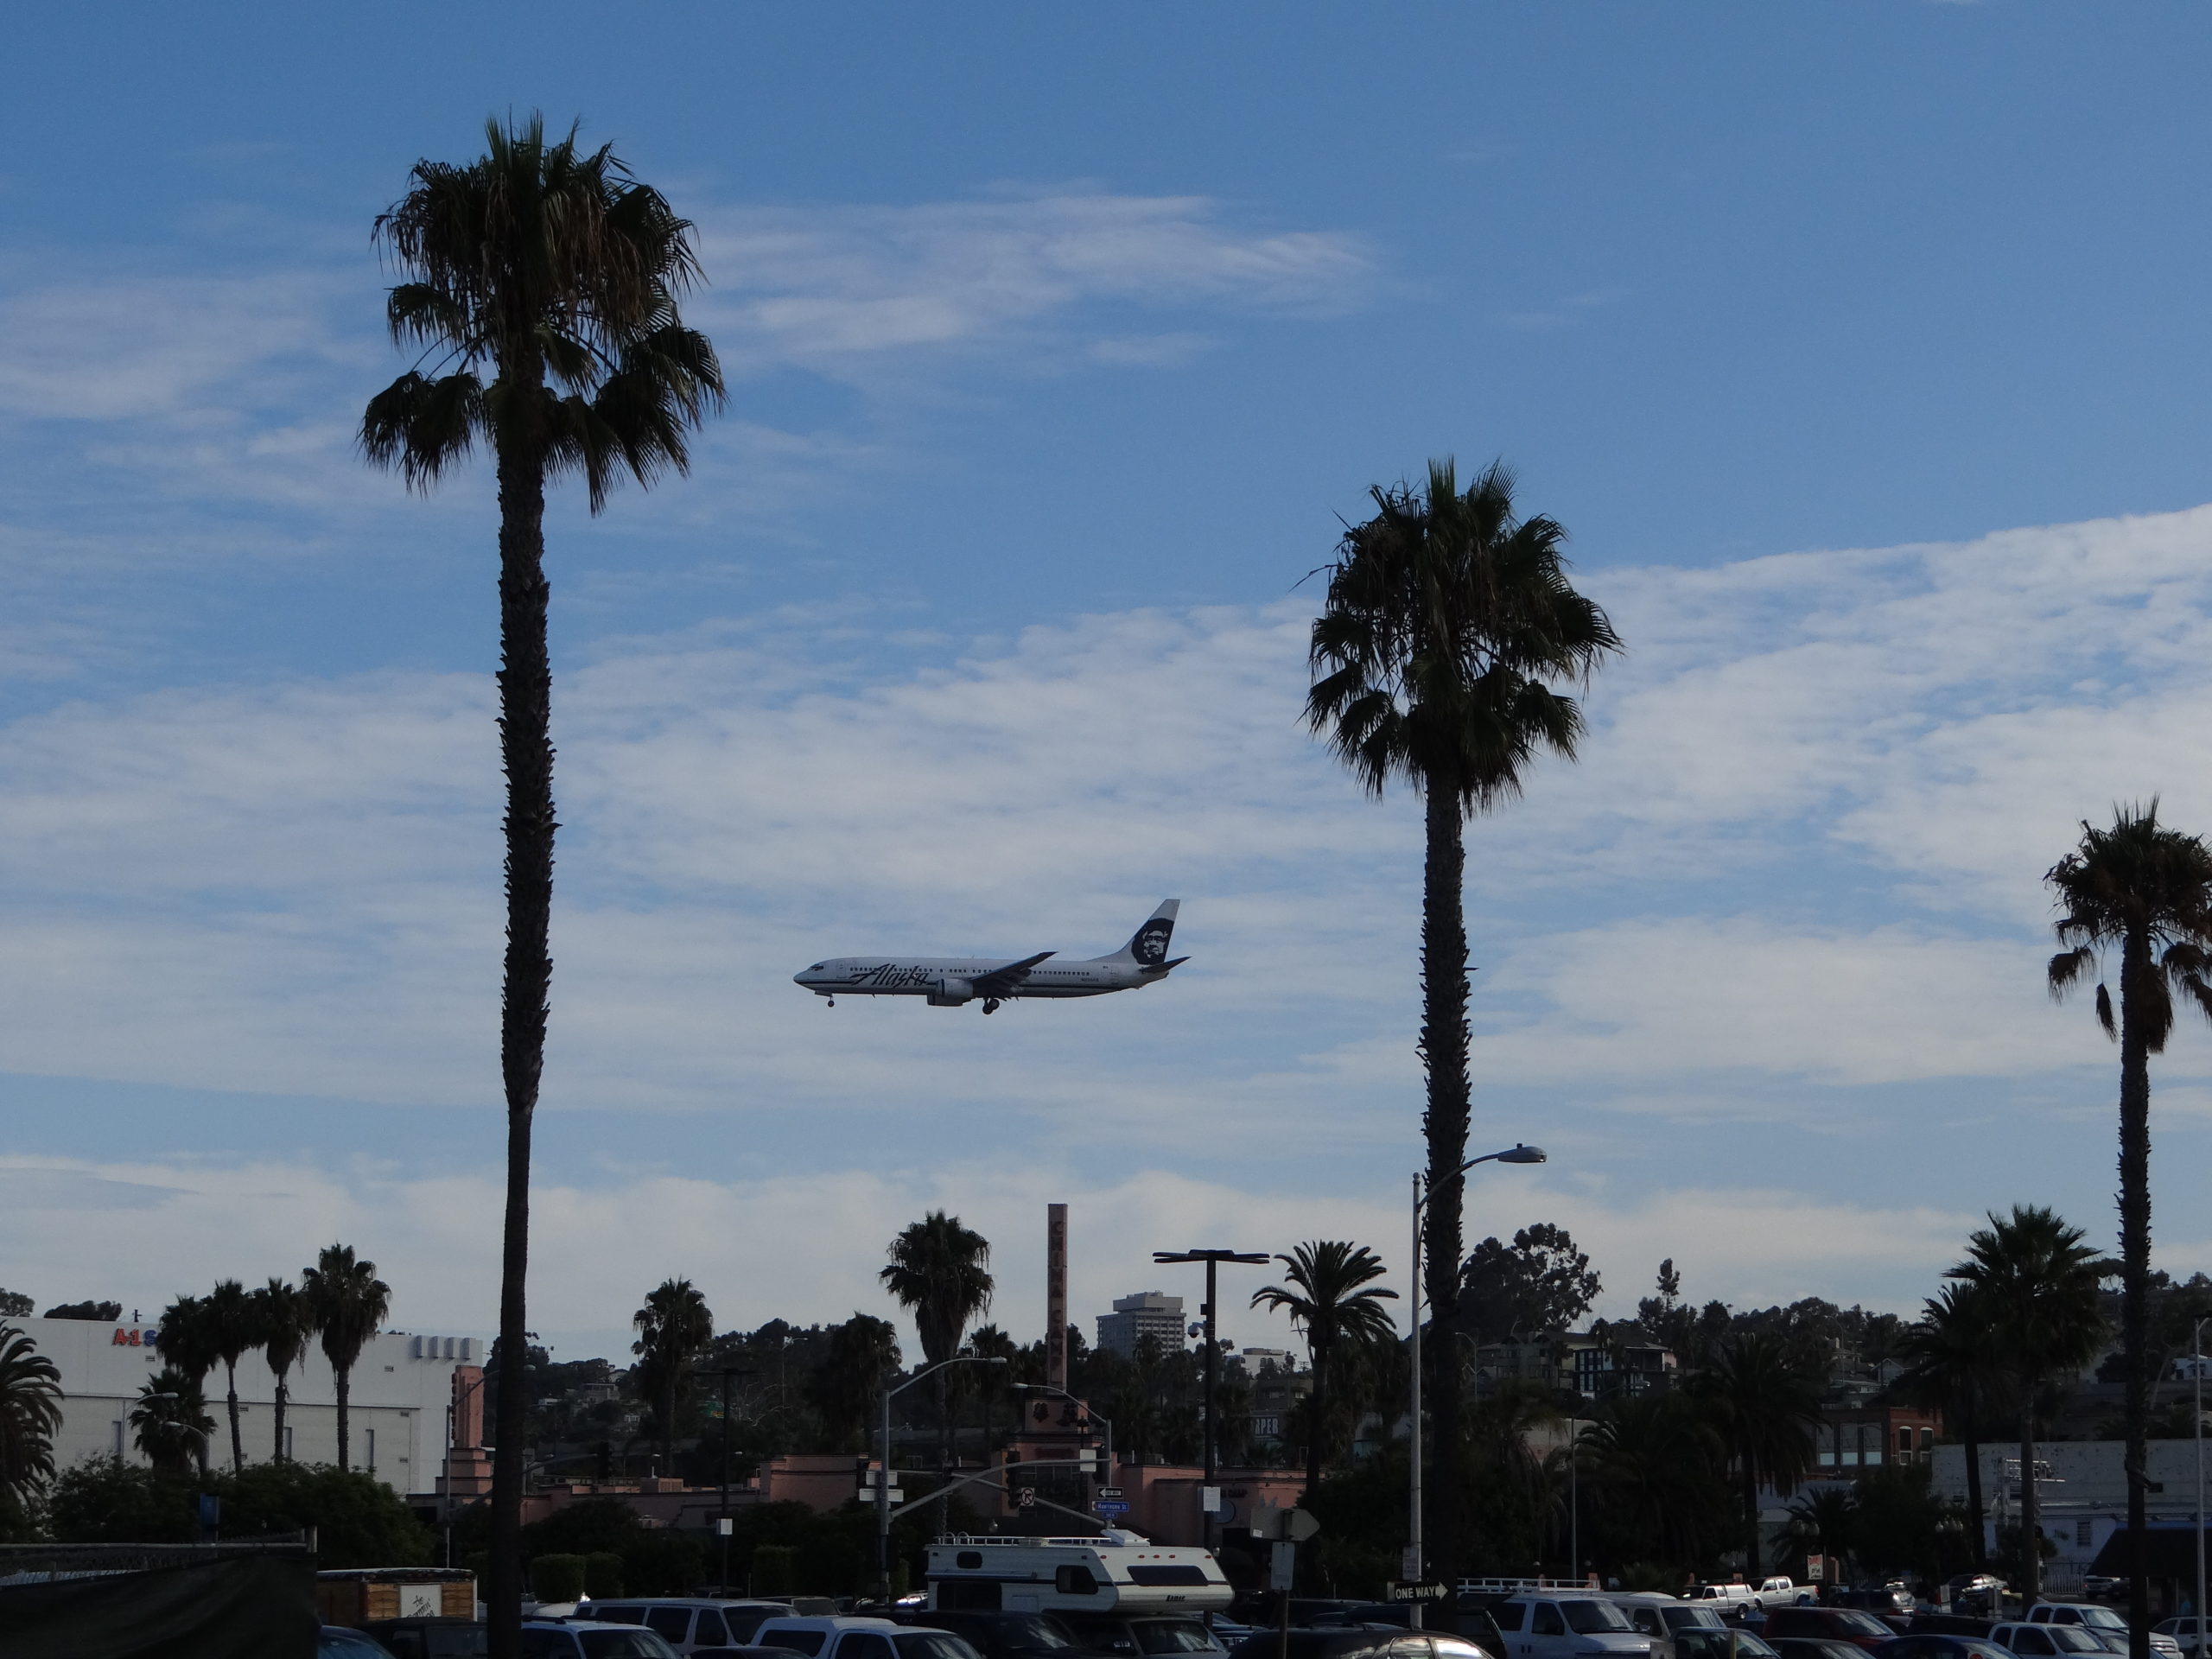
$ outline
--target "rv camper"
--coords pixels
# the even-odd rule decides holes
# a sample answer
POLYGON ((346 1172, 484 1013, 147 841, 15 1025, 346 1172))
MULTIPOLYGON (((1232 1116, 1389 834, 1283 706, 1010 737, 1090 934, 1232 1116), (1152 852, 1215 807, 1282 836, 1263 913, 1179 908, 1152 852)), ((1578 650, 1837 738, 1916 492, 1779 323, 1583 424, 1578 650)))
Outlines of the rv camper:
POLYGON ((932 1610, 1199 1614, 1227 1609, 1233 1593, 1211 1552, 1198 1548, 1157 1545, 1128 1532, 1109 1531, 1100 1535, 1059 1538, 946 1536, 931 1545, 928 1560, 929 1605, 932 1610))

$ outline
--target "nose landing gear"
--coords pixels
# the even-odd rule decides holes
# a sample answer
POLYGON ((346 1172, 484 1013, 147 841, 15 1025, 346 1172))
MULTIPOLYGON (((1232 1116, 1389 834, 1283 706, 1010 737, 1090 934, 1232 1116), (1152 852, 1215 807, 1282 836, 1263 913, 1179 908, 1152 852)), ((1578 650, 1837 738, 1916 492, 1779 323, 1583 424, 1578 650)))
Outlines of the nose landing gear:
POLYGON ((828 1007, 834 1009, 835 1004, 834 995, 826 999, 828 1007))

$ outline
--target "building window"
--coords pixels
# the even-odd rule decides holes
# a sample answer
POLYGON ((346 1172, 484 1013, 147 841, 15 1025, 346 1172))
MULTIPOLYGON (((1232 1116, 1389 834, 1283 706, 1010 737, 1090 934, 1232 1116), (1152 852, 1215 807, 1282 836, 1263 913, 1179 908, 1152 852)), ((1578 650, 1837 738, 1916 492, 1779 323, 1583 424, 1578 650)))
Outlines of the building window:
POLYGON ((377 1432, 372 1427, 365 1431, 365 1465, 366 1471, 372 1475, 375 1473, 377 1465, 376 1459, 377 1432))
POLYGON ((2093 1538, 2093 1522, 2089 1517, 2078 1518, 2075 1524, 2075 1541, 2077 1548, 2085 1550, 2090 1547, 2093 1538))
POLYGON ((118 1461, 125 1456, 125 1422, 120 1419, 112 1422, 113 1445, 113 1455, 118 1461))
POLYGON ((296 1428, 288 1423, 283 1429, 283 1456, 287 1461, 296 1460, 295 1446, 296 1428))
POLYGON ((1905 1463, 1911 1463, 1913 1452, 1913 1429, 1909 1427, 1902 1427, 1897 1431, 1897 1446, 1898 1461, 1905 1463))

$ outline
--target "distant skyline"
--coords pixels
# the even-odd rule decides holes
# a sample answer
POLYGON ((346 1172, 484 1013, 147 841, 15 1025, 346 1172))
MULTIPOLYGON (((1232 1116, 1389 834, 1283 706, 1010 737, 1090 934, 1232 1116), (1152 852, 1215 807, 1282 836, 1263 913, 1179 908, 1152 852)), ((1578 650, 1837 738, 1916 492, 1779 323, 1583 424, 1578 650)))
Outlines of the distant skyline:
MULTIPOLYGON (((494 111, 578 118, 698 222, 709 286, 691 308, 731 369, 731 413, 704 436, 695 475, 588 519, 571 489, 550 518, 563 836, 531 1322, 566 1357, 626 1353, 628 1313, 663 1276, 692 1276, 725 1326, 892 1313, 873 1275, 899 1225, 943 1205, 993 1239, 1001 1323, 1027 1339, 1041 1322, 1043 1205, 1070 1201, 1078 1317, 1162 1281, 1151 1249, 1354 1236, 1403 1274, 1405 1180, 1419 1154, 1416 807, 1367 801, 1298 725, 1313 569, 1375 483, 1505 456, 1629 645, 1589 690, 1586 754, 1469 831, 1477 1141, 1545 1143, 1554 1161, 1477 1183, 1468 1238, 1555 1219, 1590 1250, 1620 1316, 1671 1255, 1690 1297, 1760 1305, 1808 1294, 1911 1312, 1986 1208, 2031 1199, 2110 1238, 2116 1061, 2086 1008, 2048 1003, 2046 868, 2116 801, 2161 796, 2171 823, 2212 832, 2212 335, 2202 10, 1878 3, 1601 11, 1431 5, 1152 15, 664 5, 608 35, 582 9, 214 18, 132 6, 24 18, 0 81, 0 1283, 48 1304, 103 1296, 147 1310, 219 1277, 294 1271, 336 1236, 380 1263, 402 1328, 488 1330, 495 1287, 499 888, 489 469, 413 499, 352 453, 361 404, 396 372, 367 230, 419 156, 466 160, 494 111), (1141 995, 997 1013, 817 1001, 788 976, 825 953, 1108 950, 1171 894, 1189 965, 1141 995)), ((2212 1177, 2212 1031, 2196 1024, 2153 1068, 2158 1264, 2212 1269, 2212 1234, 2186 1197, 2212 1177)), ((1285 1320, 1240 1311, 1257 1270, 1222 1293, 1235 1340, 1293 1346, 1285 1320)))

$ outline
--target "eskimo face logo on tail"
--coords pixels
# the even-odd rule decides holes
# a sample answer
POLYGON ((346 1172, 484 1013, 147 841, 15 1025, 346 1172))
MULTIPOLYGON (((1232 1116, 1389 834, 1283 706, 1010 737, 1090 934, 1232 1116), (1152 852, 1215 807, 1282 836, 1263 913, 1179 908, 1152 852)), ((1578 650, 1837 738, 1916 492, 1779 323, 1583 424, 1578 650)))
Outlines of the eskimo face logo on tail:
POLYGON ((1139 932, 1132 945, 1133 956, 1141 965, 1156 966, 1166 959, 1173 931, 1173 923, 1167 919, 1156 918, 1148 922, 1139 932))

